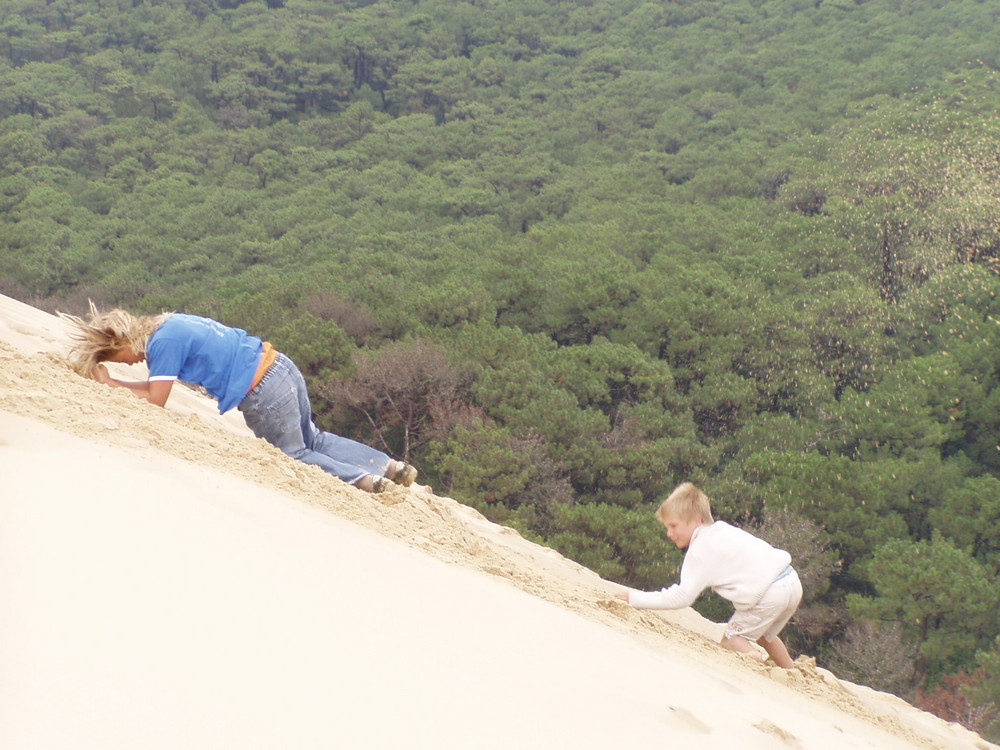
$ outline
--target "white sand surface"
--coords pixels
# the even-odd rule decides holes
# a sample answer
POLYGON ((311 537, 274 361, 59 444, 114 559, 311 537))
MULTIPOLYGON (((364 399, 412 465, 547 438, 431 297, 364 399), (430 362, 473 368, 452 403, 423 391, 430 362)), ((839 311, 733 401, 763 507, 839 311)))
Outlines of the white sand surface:
POLYGON ((371 497, 280 454, 191 390, 162 410, 75 375, 58 359, 67 342, 59 320, 7 298, 0 299, 0 750, 405 748, 540 748, 673 747, 774 749, 994 748, 979 737, 883 694, 845 683, 804 658, 789 672, 746 662, 715 645, 721 628, 688 610, 663 615, 636 611, 608 596, 615 585, 422 486, 371 497))

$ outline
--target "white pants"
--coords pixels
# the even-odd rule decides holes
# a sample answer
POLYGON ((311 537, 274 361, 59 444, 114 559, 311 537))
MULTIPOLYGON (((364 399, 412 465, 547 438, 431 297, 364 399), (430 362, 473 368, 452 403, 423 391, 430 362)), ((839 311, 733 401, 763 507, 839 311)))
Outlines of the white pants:
POLYGON ((784 627, 797 609, 802 597, 802 587, 798 575, 794 570, 775 581, 767 590, 759 602, 752 608, 735 612, 727 624, 725 635, 728 638, 739 636, 751 641, 756 641, 763 637, 768 642, 772 641, 784 627))

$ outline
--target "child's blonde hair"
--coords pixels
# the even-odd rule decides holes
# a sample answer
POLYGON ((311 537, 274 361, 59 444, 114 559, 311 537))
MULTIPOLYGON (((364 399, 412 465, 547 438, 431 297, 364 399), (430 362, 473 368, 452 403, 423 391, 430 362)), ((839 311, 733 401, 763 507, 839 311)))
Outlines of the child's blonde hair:
POLYGON ((86 377, 90 377, 97 366, 125 348, 137 354, 145 354, 149 338, 167 316, 135 316, 121 309, 114 309, 102 314, 90 300, 90 320, 86 321, 79 317, 59 312, 59 317, 72 326, 70 336, 74 343, 69 354, 69 361, 74 370, 86 377))
POLYGON ((666 523, 668 517, 687 522, 696 517, 700 517, 703 525, 714 523, 709 500, 707 495, 690 482, 685 482, 678 486, 660 505, 655 513, 662 523, 666 523))

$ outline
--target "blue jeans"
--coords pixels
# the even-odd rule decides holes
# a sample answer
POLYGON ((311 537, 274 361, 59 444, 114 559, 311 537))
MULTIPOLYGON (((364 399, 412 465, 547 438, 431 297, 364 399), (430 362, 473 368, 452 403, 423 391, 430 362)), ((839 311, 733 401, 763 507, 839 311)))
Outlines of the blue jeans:
POLYGON ((317 466, 346 482, 353 484, 366 475, 384 476, 392 460, 387 454, 353 440, 318 430, 312 420, 312 413, 305 381, 297 366, 287 357, 280 352, 258 385, 252 389, 238 406, 248 426, 258 438, 263 438, 292 458, 317 466))

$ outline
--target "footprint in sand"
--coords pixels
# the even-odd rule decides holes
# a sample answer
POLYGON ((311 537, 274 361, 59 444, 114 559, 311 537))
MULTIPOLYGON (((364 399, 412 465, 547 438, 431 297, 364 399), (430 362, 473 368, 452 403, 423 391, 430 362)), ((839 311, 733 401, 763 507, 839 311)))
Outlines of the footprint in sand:
POLYGON ((672 727, 702 734, 709 734, 712 730, 710 726, 699 719, 692 713, 684 708, 676 706, 667 706, 667 721, 672 727))
POLYGON ((781 740, 784 745, 790 748, 799 749, 804 747, 800 740, 790 733, 767 720, 763 720, 753 726, 757 729, 766 734, 774 736, 781 740))
POLYGON ((721 679, 716 679, 715 681, 717 685, 728 692, 733 694, 740 695, 744 693, 744 691, 731 683, 721 679))

